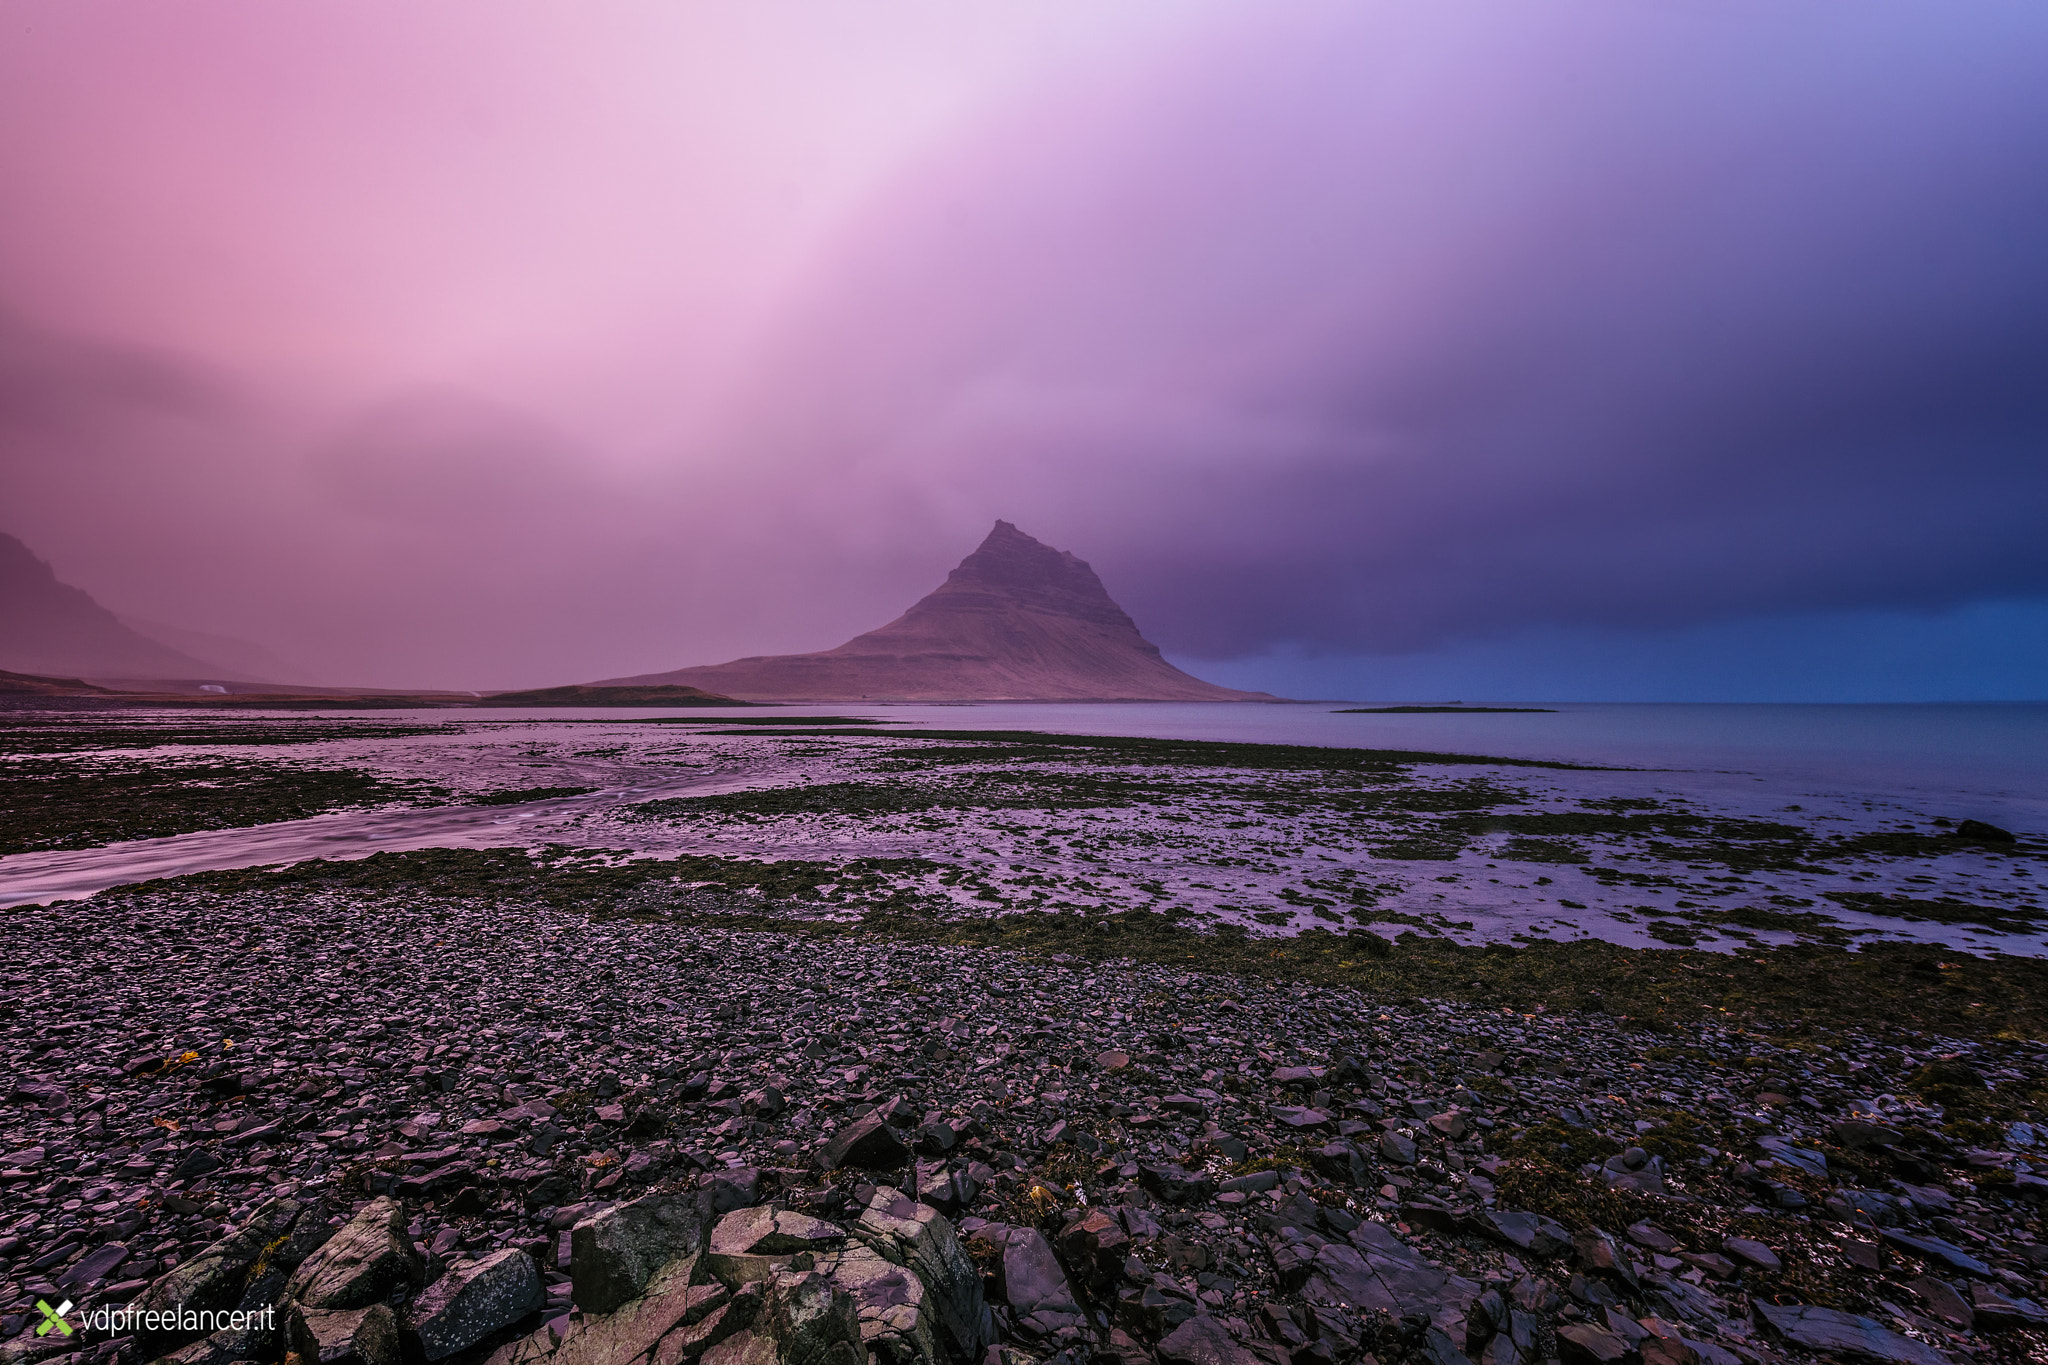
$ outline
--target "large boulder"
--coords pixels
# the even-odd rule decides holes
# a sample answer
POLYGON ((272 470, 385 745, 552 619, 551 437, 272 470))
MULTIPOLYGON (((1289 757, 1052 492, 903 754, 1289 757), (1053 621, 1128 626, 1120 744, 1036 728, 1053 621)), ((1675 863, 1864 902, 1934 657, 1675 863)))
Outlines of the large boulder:
POLYGON ((1198 1312, 1181 1323, 1160 1342, 1157 1349, 1158 1359, 1168 1365, 1272 1365, 1234 1336, 1219 1320, 1205 1312, 1198 1312))
POLYGON ((1008 1308, 1017 1334, 1028 1341, 1046 1343, 1080 1340, 1089 1328, 1077 1297, 1050 1243, 1036 1229, 991 1223, 976 1230, 971 1240, 987 1245, 995 1263, 997 1291, 1008 1308))
POLYGON ((878 1188, 853 1228, 853 1235, 888 1261, 911 1270, 923 1287, 932 1325, 942 1352, 957 1358, 978 1358, 989 1340, 988 1319, 979 1270, 963 1248, 950 1221, 937 1210, 889 1187, 878 1188))
POLYGON ((728 1212, 712 1229, 704 1262, 711 1276, 732 1287, 768 1279, 775 1269, 788 1264, 794 1254, 829 1252, 843 1245, 848 1234, 839 1226, 793 1211, 761 1206, 728 1212))
POLYGON ((584 1313, 608 1313, 642 1294, 660 1271, 682 1257, 695 1255, 703 1248, 706 1226, 696 1197, 683 1194, 654 1194, 614 1207, 578 1223, 571 1229, 573 1300, 584 1313))
POLYGON ((401 1284, 418 1284, 425 1278, 423 1265, 408 1236, 404 1215, 397 1204, 387 1196, 372 1200, 297 1269, 285 1288, 289 1296, 307 1309, 359 1309, 384 1300, 401 1284))
POLYGON ((1350 1245, 1334 1241, 1316 1249, 1302 1291, 1309 1300, 1387 1313, 1397 1318, 1421 1314, 1441 1329, 1462 1328, 1461 1305, 1471 1302, 1481 1286, 1431 1266, 1384 1224, 1368 1220, 1348 1234, 1350 1245))
POLYGON ((623 1365, 652 1350, 667 1334, 705 1319, 728 1299, 728 1291, 721 1285, 691 1285, 696 1257, 684 1257, 671 1262, 650 1281, 644 1293, 604 1315, 586 1316, 580 1329, 563 1342, 555 1354, 555 1365, 623 1365))
POLYGON ((938 1344, 929 1294, 915 1271, 887 1259, 871 1247, 864 1244, 818 1259, 816 1268, 852 1298, 864 1351, 879 1365, 941 1365, 945 1357, 938 1344))
POLYGON ((411 1304, 408 1316, 427 1360, 447 1357, 518 1321, 542 1305, 543 1295, 539 1270, 532 1257, 522 1250, 510 1247, 475 1261, 459 1262, 425 1289, 411 1304))
POLYGON ((292 1305, 287 1326, 288 1340, 305 1365, 400 1365, 401 1355, 398 1320, 389 1307, 379 1303, 363 1309, 315 1310, 292 1305))
MULTIPOLYGON (((161 1313, 172 1310, 214 1311, 239 1307, 251 1279, 265 1279, 288 1258, 307 1254, 329 1237, 324 1208, 315 1201, 277 1197, 259 1206, 242 1226, 160 1277, 130 1304, 130 1310, 161 1313)), ((192 1339, 195 1333, 156 1329, 136 1332, 138 1349, 154 1357, 192 1339)))
POLYGON ((679 1325, 662 1337, 652 1353, 652 1365, 691 1365, 732 1337, 750 1330, 757 1320, 765 1295, 763 1285, 757 1282, 748 1285, 700 1319, 679 1325))
MULTIPOLYGON (((770 1282, 756 1333, 746 1335, 767 1338, 772 1344, 771 1361, 778 1355, 782 1365, 863 1365, 866 1359, 858 1311, 850 1293, 826 1273, 787 1271, 776 1274, 770 1282)), ((735 1357, 725 1365, 756 1365, 747 1355, 749 1346, 732 1347, 736 1337, 720 1349, 724 1356, 735 1357)), ((705 1365, 720 1365, 707 1356, 705 1365)))

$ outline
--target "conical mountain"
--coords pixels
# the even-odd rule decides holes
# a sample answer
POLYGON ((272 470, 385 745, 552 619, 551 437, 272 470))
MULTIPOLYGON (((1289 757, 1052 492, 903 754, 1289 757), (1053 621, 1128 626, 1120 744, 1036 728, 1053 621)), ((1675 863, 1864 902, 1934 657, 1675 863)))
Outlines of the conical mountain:
POLYGON ((1202 681, 1169 664, 1107 592, 1092 568, 1073 555, 1047 546, 1000 520, 983 543, 951 572, 945 583, 890 623, 831 650, 807 654, 748 657, 726 663, 610 680, 609 685, 683 684, 751 701, 1001 701, 1271 701, 1269 694, 1234 691, 1202 681))

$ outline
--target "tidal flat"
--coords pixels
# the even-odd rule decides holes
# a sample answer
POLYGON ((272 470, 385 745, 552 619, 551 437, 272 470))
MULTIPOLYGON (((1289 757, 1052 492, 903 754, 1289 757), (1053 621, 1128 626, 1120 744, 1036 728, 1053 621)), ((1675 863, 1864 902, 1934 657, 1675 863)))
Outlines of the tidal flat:
POLYGON ((392 720, 111 715, 21 717, 0 731, 11 799, 0 836, 0 897, 20 904, 175 874, 429 848, 571 849, 606 866, 680 857, 674 889, 726 883, 700 860, 774 864, 773 914, 857 920, 879 912, 964 921, 1021 913, 1157 916, 1186 929, 1273 937, 1358 929, 1466 946, 1580 941, 1735 952, 1796 944, 1924 943, 1981 953, 2048 955, 2048 843, 1960 837, 1960 816, 1918 794, 1797 788, 1730 773, 1381 749, 891 725, 884 716, 786 714, 744 717, 392 720))

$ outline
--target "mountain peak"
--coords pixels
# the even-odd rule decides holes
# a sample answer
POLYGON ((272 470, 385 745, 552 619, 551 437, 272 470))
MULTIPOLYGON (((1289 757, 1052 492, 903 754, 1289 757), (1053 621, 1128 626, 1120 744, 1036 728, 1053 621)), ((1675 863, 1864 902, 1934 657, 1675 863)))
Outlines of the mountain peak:
POLYGON ((895 620, 833 649, 811 654, 751 658, 608 682, 612 685, 686 684, 748 700, 1268 700, 1267 694, 1237 692, 1200 681, 1169 664, 1113 599, 1090 565, 1074 555, 1048 546, 1000 519, 983 541, 954 568, 943 583, 895 620))

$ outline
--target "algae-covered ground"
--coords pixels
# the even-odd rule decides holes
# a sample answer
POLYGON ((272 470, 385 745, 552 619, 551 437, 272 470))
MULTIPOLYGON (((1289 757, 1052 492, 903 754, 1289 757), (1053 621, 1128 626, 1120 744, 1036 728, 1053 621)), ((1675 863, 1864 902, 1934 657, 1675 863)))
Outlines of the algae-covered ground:
POLYGON ((16 711, 0 723, 0 855, 66 849, 301 819, 324 812, 431 801, 440 794, 430 782, 395 780, 308 753, 276 758, 248 752, 281 746, 318 749, 339 739, 404 738, 422 734, 421 727, 278 720, 165 723, 146 716, 48 715, 16 711))

